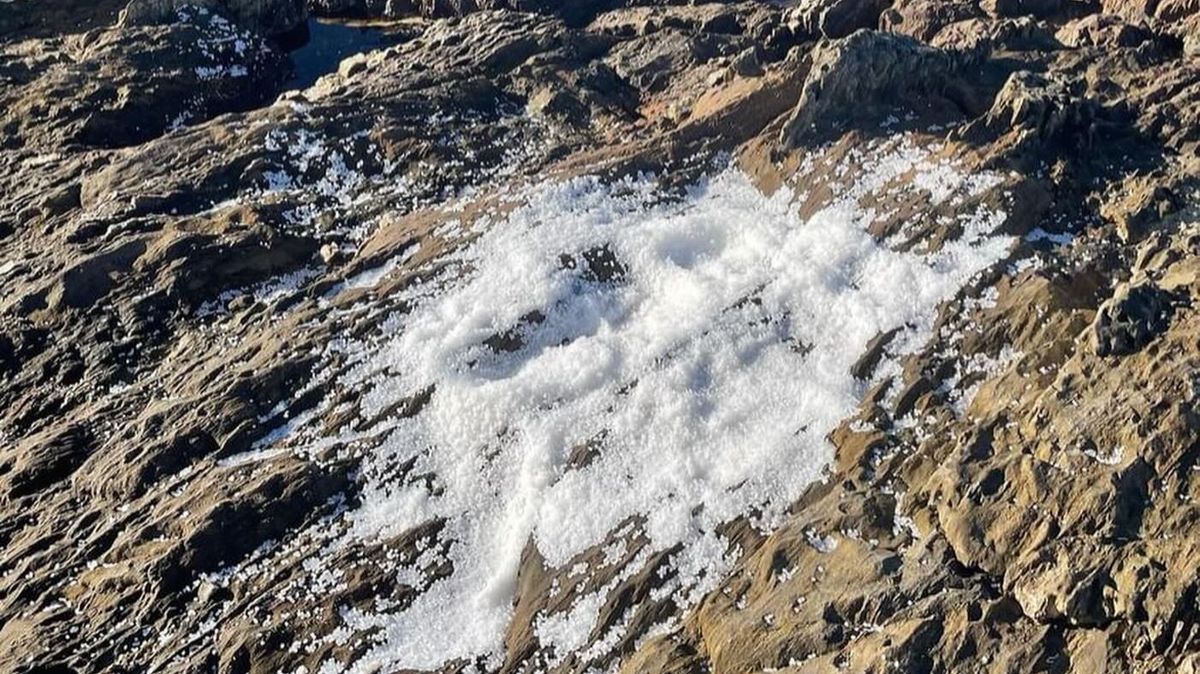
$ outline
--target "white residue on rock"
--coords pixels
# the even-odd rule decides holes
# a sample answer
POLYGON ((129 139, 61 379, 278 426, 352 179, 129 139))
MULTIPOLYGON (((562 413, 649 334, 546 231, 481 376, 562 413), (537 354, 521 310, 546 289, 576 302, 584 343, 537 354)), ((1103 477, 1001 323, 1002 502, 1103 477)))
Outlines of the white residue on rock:
MULTIPOLYGON (((654 180, 640 177, 609 185, 594 177, 547 184, 529 192, 526 203, 490 225, 462 253, 464 274, 444 281, 443 290, 413 298, 411 311, 385 323, 386 339, 338 341, 337 349, 357 365, 336 384, 362 391, 363 413, 368 419, 423 390, 435 391, 419 415, 395 420, 385 441, 365 457, 359 506, 347 513, 347 542, 382 540, 434 520, 443 521, 453 574, 433 584, 404 611, 357 616, 358 627, 379 629, 380 643, 352 670, 433 669, 452 659, 500 658, 522 551, 531 537, 550 566, 562 567, 634 516, 644 519, 645 555, 681 545, 672 559, 679 605, 685 606, 717 583, 731 560, 717 525, 756 510, 763 526, 774 526, 807 485, 818 479, 833 454, 825 436, 856 407, 868 384, 849 375, 869 340, 899 327, 890 358, 919 347, 928 338, 938 304, 956 294, 973 276, 1006 257, 1013 239, 993 233, 1004 214, 978 208, 962 226, 963 236, 932 252, 901 252, 879 242, 867 230, 874 216, 858 200, 927 165, 937 174, 925 181, 941 198, 991 182, 988 176, 966 176, 899 139, 877 146, 861 179, 811 218, 803 219, 788 189, 766 197, 739 171, 730 169, 691 188, 684 199, 665 203, 654 180), (600 436, 604 445, 586 467, 569 467, 571 449, 600 436), (437 475, 433 482, 404 480, 392 467, 412 461, 411 474, 437 475)), ((582 648, 595 616, 591 596, 578 599, 571 617, 546 616, 537 629, 559 649, 582 648)))

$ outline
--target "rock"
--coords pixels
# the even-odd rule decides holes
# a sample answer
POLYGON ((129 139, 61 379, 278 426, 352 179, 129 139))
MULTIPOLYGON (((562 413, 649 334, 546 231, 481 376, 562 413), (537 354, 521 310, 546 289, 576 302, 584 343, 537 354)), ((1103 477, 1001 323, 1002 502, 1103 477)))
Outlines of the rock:
POLYGON ((853 377, 860 380, 869 380, 883 357, 886 348, 900 331, 896 329, 881 333, 868 342, 862 355, 851 368, 850 372, 853 377))
POLYGON ((1157 5, 1154 12, 1155 18, 1169 25, 1181 25, 1188 19, 1200 14, 1200 0, 1161 0, 1157 5))
MULTIPOLYGON (((33 437, 18 446, 0 466, 0 484, 4 485, 7 498, 16 499, 35 494, 68 478, 85 460, 94 443, 93 433, 81 426, 70 426, 60 431, 47 433, 33 437)), ((71 381, 77 380, 80 375, 75 375, 71 381)))
POLYGON ((981 134, 1008 135, 1014 147, 1025 149, 1058 146, 1068 151, 1077 151, 1091 146, 1095 143, 1103 123, 1103 111, 1098 103, 1082 95, 1078 82, 1051 75, 1047 76, 1027 71, 1020 71, 1011 75, 996 97, 989 112, 963 130, 961 137, 977 137, 981 134))
POLYGON ((1047 550, 1035 556, 1028 569, 1021 569, 1020 579, 1011 590, 1026 616, 1043 623, 1064 623, 1079 627, 1102 627, 1125 614, 1132 608, 1114 596, 1117 583, 1109 575, 1106 569, 1096 567, 1103 565, 1102 552, 1096 549, 1068 550, 1068 545, 1050 545, 1047 550))
POLYGON ((551 86, 540 89, 531 96, 527 104, 527 109, 533 114, 543 117, 554 118, 575 126, 585 125, 588 121, 590 114, 588 107, 569 93, 560 88, 551 86))
MULTIPOLYGON (((825 281, 853 292, 897 255, 920 255, 931 265, 978 250, 966 227, 983 208, 999 217, 998 264, 978 271, 928 317, 928 342, 884 330, 836 377, 861 379, 837 394, 848 415, 827 437, 835 457, 796 500, 771 513, 731 513, 705 535, 715 564, 692 592, 679 584, 690 555, 651 546, 647 514, 553 562, 531 537, 516 541, 520 565, 488 603, 512 611, 500 629, 505 651, 445 664, 494 672, 1022 671, 1185 671, 1196 668, 1197 449, 1200 240, 1192 198, 1200 184, 1200 74, 1186 54, 1197 17, 1187 1, 1067 2, 1047 16, 993 17, 967 1, 896 0, 878 20, 887 31, 830 35, 873 24, 879 4, 313 0, 313 12, 401 18, 406 39, 348 58, 312 87, 280 94, 288 63, 271 40, 270 2, 207 2, 205 13, 162 2, 160 19, 115 23, 124 0, 0 3, 0 423, 0 672, 272 672, 370 667, 393 615, 454 574, 455 531, 435 515, 410 528, 394 521, 370 539, 349 534, 369 475, 399 499, 445 489, 420 456, 374 461, 384 439, 434 421, 442 386, 368 387, 360 344, 387 346, 418 303, 471 276, 472 242, 547 179, 569 200, 574 185, 600 181, 624 199, 625 176, 661 175, 652 211, 676 226, 674 200, 732 161, 784 216, 805 223, 880 166, 878 148, 889 148, 885 190, 868 185, 846 235, 811 242, 872 247, 871 263, 825 281), (973 177, 952 190, 942 178, 946 161, 973 177)), ((608 329, 612 307, 646 283, 643 251, 588 238, 561 240, 543 271, 556 283, 548 304, 489 325, 464 323, 464 377, 539 377, 539 368, 608 329), (583 332, 566 327, 556 304, 592 295, 583 332)), ((547 484, 587 479, 626 451, 618 430, 564 428, 527 477, 547 484)), ((718 319, 749 323, 747 349, 777 348, 783 364, 822 358, 827 343, 778 335, 786 322, 807 331, 805 316, 778 316, 747 286, 745 299, 718 319)), ((646 377, 594 389, 641 405, 657 383, 646 377)), ((479 458, 499 474, 512 467, 484 441, 479 458)), ((1030 3, 988 4, 995 12, 1036 12, 1030 3)), ((552 395, 536 403, 553 416, 561 403, 552 395)), ((719 478, 722 459, 695 469, 719 478)), ((556 236, 553 213, 539 230, 556 236)))
POLYGON ((1125 243, 1138 243, 1165 221, 1170 222, 1171 217, 1178 212, 1183 203, 1177 191, 1182 187, 1163 171, 1144 176, 1132 176, 1120 182, 1100 206, 1100 214, 1116 226, 1118 234, 1125 243))
MULTIPOLYGON (((120 147, 147 140, 186 123, 195 123, 227 111, 241 109, 269 100, 287 74, 285 57, 264 41, 215 15, 184 11, 179 20, 169 25, 125 27, 92 37, 78 47, 75 58, 38 63, 43 54, 60 54, 61 45, 29 44, 20 59, 26 63, 27 74, 0 91, 0 122, 7 130, 6 146, 12 148, 47 144, 81 144, 96 147, 120 147)), ((70 194, 64 194, 62 204, 70 204, 70 194)))
POLYGON ((953 23, 979 17, 981 13, 977 4, 973 2, 947 2, 940 0, 901 0, 883 13, 880 20, 880 29, 908 35, 923 42, 929 42, 944 28, 953 23))
POLYGON ((1118 16, 1134 22, 1153 16, 1154 10, 1161 0, 1101 0, 1101 13, 1118 16))
POLYGON ((944 89, 954 74, 955 63, 947 53, 926 46, 907 36, 871 31, 861 31, 847 38, 821 45, 812 56, 812 66, 804 85, 800 100, 781 132, 780 143, 786 148, 797 148, 808 137, 843 129, 854 120, 878 113, 868 101, 894 111, 918 97, 937 94, 944 89))
POLYGON ((199 8, 203 11, 215 12, 228 16, 243 25, 263 35, 275 36, 292 31, 306 19, 306 6, 304 0, 131 0, 121 15, 121 23, 128 25, 141 25, 176 21, 180 10, 186 8, 199 8))
POLYGON ((1118 17, 1110 15, 1093 15, 1069 22, 1055 33, 1056 40, 1071 48, 1094 47, 1112 47, 1129 48, 1136 47, 1152 38, 1152 34, 1143 27, 1128 23, 1118 17))
POLYGON ((1142 282, 1133 285, 1125 284, 1118 287, 1113 296, 1099 309, 1092 331, 1097 355, 1102 356, 1126 356, 1139 350, 1149 343, 1169 326, 1174 309, 1174 302, 1172 296, 1151 283, 1142 282))
POLYGON ((735 73, 742 77, 757 77, 762 75, 764 71, 756 49, 752 48, 743 51, 733 58, 730 66, 735 73))
POLYGON ((62 215, 81 205, 80 198, 81 187, 79 183, 71 183, 46 195, 39 204, 41 215, 48 218, 62 215))
POLYGON ((940 30, 930 43, 934 47, 962 52, 984 58, 997 51, 1051 51, 1061 47, 1051 30, 1043 23, 1027 17, 1004 19, 998 21, 981 19, 969 19, 951 24, 940 30))
POLYGON ((309 10, 312 14, 325 17, 369 17, 383 19, 392 19, 415 13, 417 9, 414 2, 407 0, 400 1, 392 0, 309 0, 307 4, 309 10))
POLYGON ((879 17, 888 4, 881 0, 802 0, 789 10, 789 20, 793 25, 794 32, 815 37, 840 38, 845 37, 860 29, 873 29, 879 27, 879 17))
POLYGON ((105 28, 115 23, 129 0, 60 0, 52 3, 0 3, 0 43, 17 42, 29 38, 43 38, 82 33, 92 30, 105 28))
POLYGON ((612 4, 606 0, 580 0, 576 1, 554 0, 311 0, 309 5, 313 12, 325 16, 348 17, 400 18, 415 14, 432 18, 461 17, 475 12, 501 9, 557 15, 572 25, 582 25, 612 4))
POLYGON ((1154 15, 1157 25, 1165 34, 1173 36, 1182 42, 1184 57, 1194 57, 1200 53, 1200 3, 1195 0, 1162 0, 1155 8, 1154 15))
POLYGON ((1015 17, 1028 16, 1045 17, 1058 12, 1062 4, 1062 0, 982 0, 981 7, 991 15, 999 17, 1015 17))
POLYGON ((1193 58, 1200 56, 1200 17, 1191 17, 1187 21, 1184 33, 1183 44, 1183 52, 1186 57, 1193 58))
POLYGON ((319 250, 319 254, 325 265, 332 265, 339 259, 341 251, 337 245, 333 243, 327 243, 322 245, 319 250))

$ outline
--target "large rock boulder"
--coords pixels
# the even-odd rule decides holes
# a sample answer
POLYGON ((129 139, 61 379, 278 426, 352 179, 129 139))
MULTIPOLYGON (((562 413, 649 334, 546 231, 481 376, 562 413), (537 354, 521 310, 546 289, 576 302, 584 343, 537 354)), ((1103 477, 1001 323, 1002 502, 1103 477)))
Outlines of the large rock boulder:
POLYGON ((585 23, 602 10, 618 3, 607 0, 353 0, 310 0, 308 5, 315 14, 330 16, 361 16, 383 18, 395 18, 414 15, 437 18, 459 17, 480 11, 504 9, 536 13, 558 15, 571 24, 585 23))
POLYGON ((1091 47, 1136 47, 1151 38, 1152 34, 1143 26, 1129 22, 1119 16, 1095 14, 1070 22, 1057 31, 1056 37, 1063 45, 1074 48, 1091 47))
POLYGON ((1111 299, 1100 308, 1093 326, 1093 333, 1097 354, 1101 356, 1121 356, 1133 353, 1145 346, 1169 326, 1174 309, 1171 295, 1148 281, 1131 285, 1123 285, 1118 288, 1111 299))
POLYGON ((262 34, 274 36, 288 32, 299 26, 307 17, 305 0, 132 0, 122 14, 121 22, 127 25, 151 24, 175 21, 180 10, 186 7, 195 7, 224 14, 241 24, 262 34))
POLYGON ((1163 0, 1156 6, 1154 14, 1158 20, 1172 24, 1180 24, 1190 17, 1200 15, 1200 0, 1163 0))
POLYGON ((814 51, 811 70, 805 82, 799 103, 781 132, 780 142, 787 149, 798 147, 806 138, 842 128, 849 122, 871 116, 874 112, 872 105, 893 108, 907 100, 930 93, 939 93, 946 85, 956 67, 954 60, 949 54, 927 46, 907 36, 873 31, 860 31, 842 40, 826 43, 814 51))
POLYGON ((795 32, 815 37, 843 38, 860 29, 873 29, 878 27, 880 16, 889 3, 883 0, 800 0, 790 12, 789 20, 795 32))
POLYGON ((989 13, 995 16, 1002 17, 1036 16, 1043 17, 1051 15, 1059 11, 1062 6, 1061 0, 983 0, 980 5, 989 13))
POLYGON ((930 42, 931 46, 985 57, 996 51, 1050 51, 1059 49, 1061 45, 1045 22, 1038 21, 1028 17, 995 20, 973 18, 951 24, 942 29, 930 42))
POLYGON ((54 43, 30 43, 21 58, 12 58, 0 72, 0 77, 8 76, 5 87, 0 88, 0 123, 6 130, 4 148, 27 149, 62 144, 96 147, 120 147, 142 142, 173 128, 198 122, 224 112, 244 109, 264 103, 275 93, 287 74, 286 58, 262 38, 215 14, 184 9, 171 24, 149 26, 128 26, 70 41, 68 49, 54 43), (68 50, 74 58, 63 56, 68 50))
POLYGON ((880 20, 880 29, 911 36, 923 42, 928 42, 945 27, 953 23, 983 16, 976 3, 963 1, 923 0, 900 0, 882 14, 880 20))
POLYGON ((1007 136, 1007 144, 1015 151, 1040 150, 1053 146, 1069 152, 1081 150, 1092 146, 1103 123, 1103 110, 1099 103, 1085 95, 1080 83, 1068 78, 1025 71, 1019 71, 1011 75, 996 97, 990 110, 981 118, 973 122, 962 131, 961 137, 980 139, 987 137, 1007 136))

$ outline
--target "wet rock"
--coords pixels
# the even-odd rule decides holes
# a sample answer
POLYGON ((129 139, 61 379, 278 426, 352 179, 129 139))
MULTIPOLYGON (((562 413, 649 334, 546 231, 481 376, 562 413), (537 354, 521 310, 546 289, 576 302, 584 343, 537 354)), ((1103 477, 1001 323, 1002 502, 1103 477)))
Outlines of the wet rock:
POLYGON ((176 21, 180 9, 195 8, 228 16, 243 25, 263 35, 276 36, 293 30, 306 19, 306 3, 302 0, 131 0, 121 15, 121 23, 128 25, 138 25, 176 21))
POLYGON ((1174 309, 1173 296, 1150 283, 1139 283, 1131 285, 1122 285, 1115 291, 1113 297, 1100 308, 1092 331, 1097 354, 1101 356, 1124 356, 1135 352, 1149 343, 1169 326, 1174 309))
MULTIPOLYGON (((14 149, 49 143, 56 145, 79 144, 102 147, 121 147, 147 140, 183 124, 197 122, 223 112, 251 107, 268 99, 286 75, 284 57, 260 39, 213 15, 186 11, 169 25, 131 27, 107 32, 77 45, 77 58, 63 59, 47 55, 61 51, 60 44, 27 44, 32 53, 17 57, 29 71, 0 94, 0 124, 8 130, 6 146, 14 149)), ((61 203, 68 206, 72 200, 66 193, 61 203)))
POLYGON ((558 15, 573 25, 584 23, 612 4, 606 0, 582 0, 575 2, 560 0, 314 0, 309 4, 314 12, 327 16, 391 18, 399 18, 416 14, 433 18, 462 17, 475 12, 502 9, 558 15))
POLYGON ((412 2, 406 2, 398 3, 387 0, 309 0, 308 7, 311 12, 319 16, 340 17, 347 17, 364 16, 380 18, 394 18, 402 12, 412 11, 412 2))
POLYGON ((128 5, 128 0, 62 0, 54 3, 0 3, 0 43, 14 42, 29 38, 40 38, 73 33, 81 33, 111 25, 118 20, 120 12, 128 5))
POLYGON ((899 332, 899 328, 879 334, 868 343, 862 356, 855 362, 850 371, 852 376, 860 380, 869 380, 884 355, 887 346, 899 332))
POLYGON ((584 251, 577 256, 568 254, 560 255, 560 265, 563 269, 572 270, 579 269, 581 277, 591 282, 598 283, 618 283, 625 279, 627 269, 607 243, 584 251))

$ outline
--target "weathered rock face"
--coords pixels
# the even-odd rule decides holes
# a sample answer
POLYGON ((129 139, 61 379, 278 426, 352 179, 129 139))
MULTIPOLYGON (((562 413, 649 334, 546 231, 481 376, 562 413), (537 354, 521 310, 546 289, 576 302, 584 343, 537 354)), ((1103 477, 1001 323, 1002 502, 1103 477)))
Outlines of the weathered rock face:
POLYGON ((807 139, 834 131, 842 131, 857 118, 881 117, 878 111, 902 109, 906 98, 912 104, 922 97, 937 96, 953 80, 956 64, 951 55, 924 45, 908 37, 872 31, 861 31, 843 40, 822 45, 812 56, 812 65, 798 105, 782 131, 781 142, 787 148, 797 148, 807 139))
POLYGON ((1016 146, 1033 147, 1036 153, 1048 147, 1065 146, 1065 152, 1085 151, 1094 145, 1102 123, 1102 105, 1084 95, 1086 88, 1066 78, 1050 77, 1027 71, 1020 71, 1011 75, 996 97, 991 110, 980 120, 967 130, 968 134, 984 129, 996 135, 1009 131, 1016 131, 1015 142, 1016 146))
POLYGON ((796 25, 798 32, 815 37, 843 38, 860 29, 872 29, 877 27, 881 13, 886 9, 887 3, 880 0, 802 0, 792 9, 790 18, 796 25))
POLYGON ((1069 23, 1056 33, 1056 38, 1066 46, 1075 48, 1086 47, 1136 47, 1151 39, 1151 33, 1139 24, 1131 23, 1113 15, 1091 15, 1069 23))
POLYGON ((0 96, 5 103, 0 122, 6 130, 5 148, 21 152, 36 152, 48 142, 56 146, 123 147, 154 138, 171 128, 233 110, 245 109, 266 103, 287 75, 286 60, 260 37, 241 29, 216 14, 185 10, 167 25, 125 28, 90 38, 72 37, 47 43, 4 65, 8 85, 0 96), (80 107, 87 105, 87 114, 80 114, 80 107))
MULTIPOLYGON (((0 7, 0 505, 0 670, 19 672, 255 672, 388 667, 386 621, 456 574, 451 516, 372 538, 350 536, 371 480, 437 498, 444 478, 407 462, 367 461, 437 400, 434 385, 400 397, 367 385, 373 365, 346 344, 390 344, 418 303, 469 271, 471 244, 525 200, 530 184, 587 174, 633 190, 630 176, 657 174, 662 213, 725 160, 803 219, 852 202, 871 241, 893 252, 951 256, 981 216, 1013 246, 939 308, 926 343, 907 344, 903 327, 878 332, 844 373, 863 388, 851 418, 830 424, 834 462, 774 523, 747 512, 722 523, 716 542, 728 568, 702 591, 679 588, 678 547, 658 547, 644 512, 560 563, 531 535, 510 542, 519 557, 499 651, 429 666, 439 671, 808 672, 1152 672, 1200 670, 1196 512, 1200 313, 1200 71, 1191 53, 1199 10, 1192 0, 1105 3, 1005 2, 609 3, 320 0, 313 12, 374 17, 453 17, 409 22, 404 41, 347 60, 311 88, 283 93, 288 58, 270 40, 305 18, 300 2, 164 2, 16 3, 0 7), (897 167, 849 201, 836 201, 884 164, 897 167), (560 627, 591 611, 590 628, 574 633, 560 627), (968 172, 964 187, 947 187, 953 170, 968 172)), ((552 271, 610 302, 638 275, 637 261, 591 244, 557 251, 552 271)), ((483 357, 516 357, 560 342, 530 343, 556 318, 550 310, 477 329, 483 357)), ((609 438, 601 432, 569 448, 546 480, 589 474, 604 464, 609 438)), ((679 269, 705 256, 666 240, 679 269)), ((720 315, 763 306, 753 292, 720 315)), ((769 337, 781 316, 755 316, 769 337)), ((794 339, 788 351, 801 358, 814 347, 794 339)))
POLYGON ((625 3, 614 0, 581 0, 574 2, 559 0, 314 0, 308 4, 316 12, 323 15, 348 17, 361 16, 395 18, 416 15, 434 18, 461 17, 475 12, 501 9, 515 11, 557 15, 572 24, 584 23, 603 10, 625 3))
POLYGON ((90 2, 62 0, 62 2, 46 3, 0 3, 0 43, 14 42, 29 37, 43 37, 60 36, 110 26, 117 20, 121 11, 128 4, 128 0, 97 0, 90 2))
POLYGON ((1126 355, 1134 352, 1150 342, 1168 328, 1174 308, 1171 296, 1151 283, 1143 283, 1133 286, 1120 286, 1110 300, 1100 307, 1094 327, 1097 354, 1102 356, 1111 355, 1126 355))
POLYGON ((306 17, 306 3, 302 0, 131 0, 120 16, 123 24, 133 25, 173 22, 180 10, 190 7, 203 9, 228 16, 246 27, 268 36, 278 35, 295 29, 306 17))
POLYGON ((1014 17, 1030 15, 1042 17, 1051 15, 1059 11, 1063 3, 1059 0, 983 0, 980 4, 983 9, 991 14, 1001 17, 1014 17))
POLYGON ((975 2, 948 2, 933 0, 905 0, 896 3, 882 14, 880 21, 880 29, 906 34, 923 42, 929 42, 944 28, 948 25, 980 16, 982 11, 975 2))

